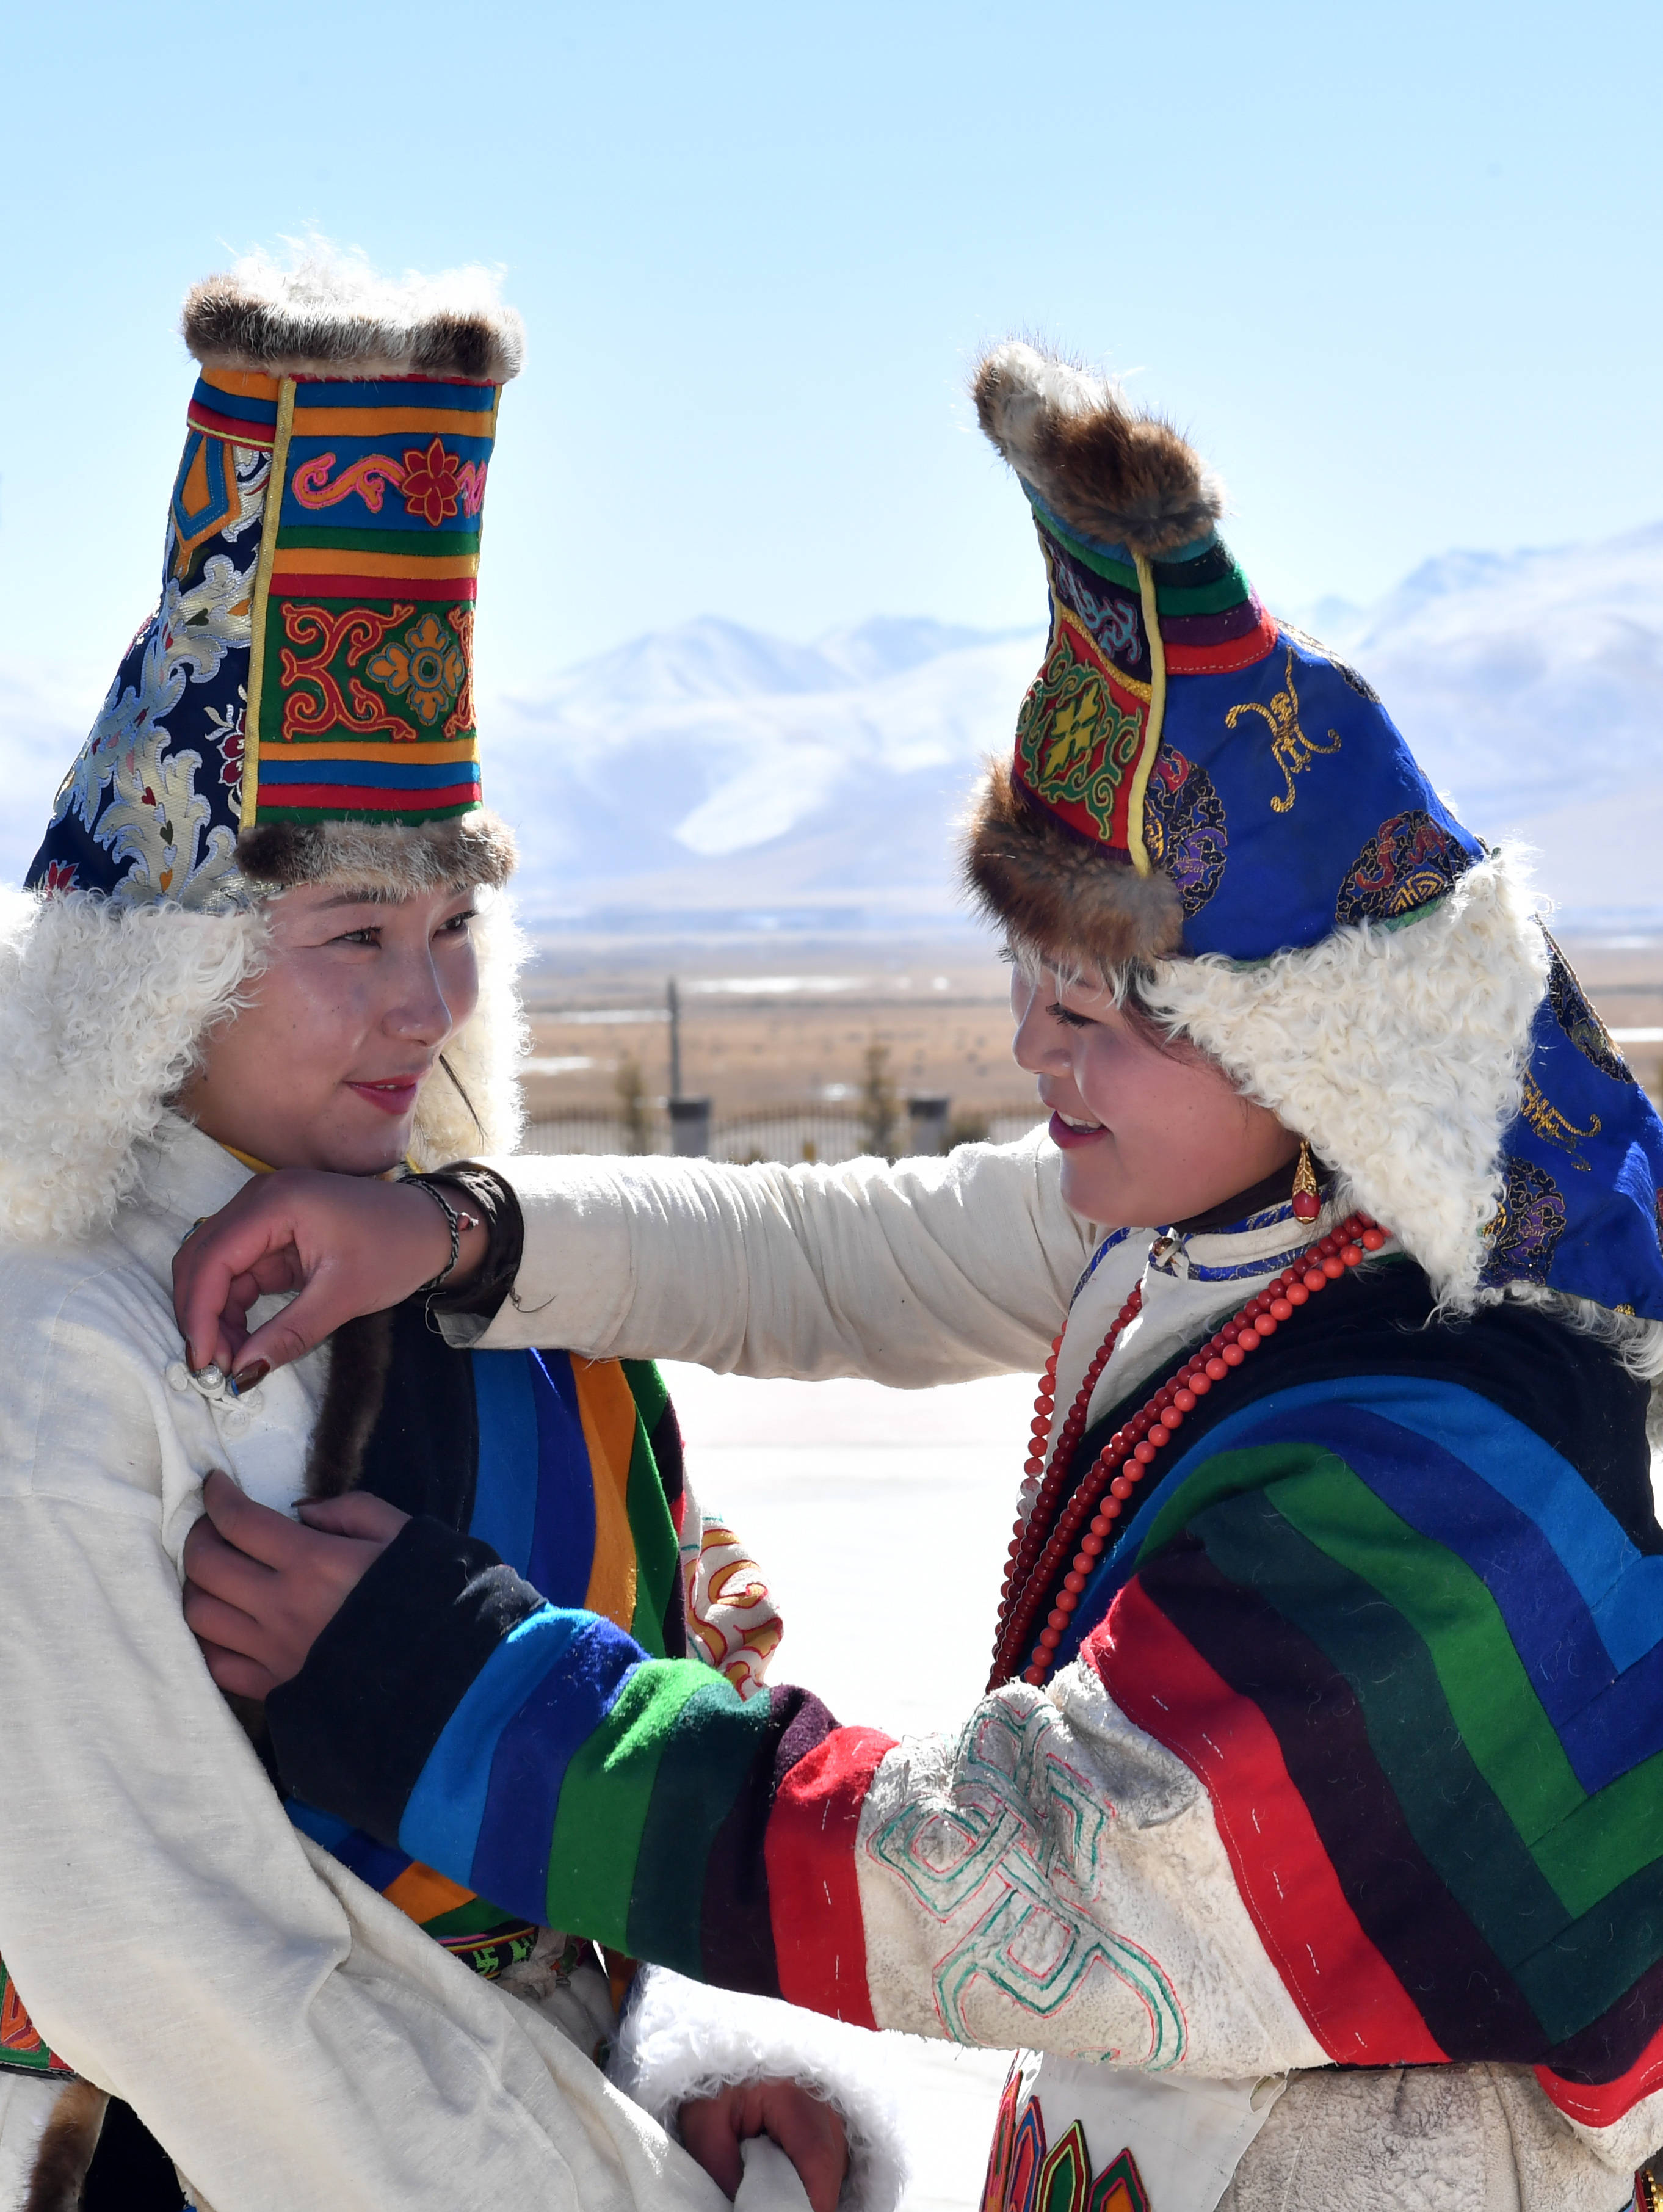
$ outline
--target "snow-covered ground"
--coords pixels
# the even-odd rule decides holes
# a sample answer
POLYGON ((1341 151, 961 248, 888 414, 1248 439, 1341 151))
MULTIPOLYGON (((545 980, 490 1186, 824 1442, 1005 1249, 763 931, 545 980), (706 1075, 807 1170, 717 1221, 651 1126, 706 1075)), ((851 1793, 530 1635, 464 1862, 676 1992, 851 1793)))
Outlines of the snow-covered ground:
MULTIPOLYGON (((1034 1377, 1010 1376, 928 1391, 900 1392, 853 1380, 810 1384, 714 1376, 695 1367, 665 1367, 687 1441, 689 1476, 702 1502, 726 1515, 762 1565, 782 1604, 786 1632, 773 1673, 814 1689, 841 1720, 883 1727, 899 1735, 960 1719, 985 1684, 993 1609, 1032 1407, 1034 1377)), ((1007 2065, 1005 2056, 891 2036, 893 2076, 907 2130, 914 2176, 905 2212, 968 2212, 978 2203, 992 2115, 1007 2065)))

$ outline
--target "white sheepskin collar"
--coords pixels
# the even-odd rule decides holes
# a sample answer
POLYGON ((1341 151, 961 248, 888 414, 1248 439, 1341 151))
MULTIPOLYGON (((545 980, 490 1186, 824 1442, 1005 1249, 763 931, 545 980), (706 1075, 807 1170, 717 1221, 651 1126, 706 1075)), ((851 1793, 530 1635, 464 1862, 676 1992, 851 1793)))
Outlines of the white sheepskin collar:
MULTIPOLYGON (((52 896, 0 891, 0 1241, 80 1243, 106 1226, 140 1182, 142 1149, 163 1133, 171 1100, 196 1066, 203 1038, 238 1005, 264 957, 268 933, 263 908, 226 915, 191 912, 166 902, 127 908, 86 893, 52 896)), ((481 975, 478 1009, 445 1053, 473 1112, 440 1069, 423 1091, 412 1147, 418 1166, 429 1167, 469 1154, 513 1152, 522 1124, 516 1066, 525 1045, 514 976, 524 944, 501 896, 483 904, 476 930, 481 975)))
POLYGON ((1344 1206, 1361 1205, 1389 1227, 1428 1273, 1447 1309, 1461 1310, 1475 1303, 1485 1254, 1484 1231, 1500 1206, 1502 1136, 1518 1112, 1533 1015, 1545 989, 1547 954, 1520 865, 1499 852, 1469 870, 1449 896, 1419 920, 1395 927, 1369 923, 1338 929, 1316 945, 1246 966, 1214 956, 1158 963, 1143 994, 1150 1008, 1217 1060, 1247 1094, 1269 1107, 1344 1176, 1344 1206))

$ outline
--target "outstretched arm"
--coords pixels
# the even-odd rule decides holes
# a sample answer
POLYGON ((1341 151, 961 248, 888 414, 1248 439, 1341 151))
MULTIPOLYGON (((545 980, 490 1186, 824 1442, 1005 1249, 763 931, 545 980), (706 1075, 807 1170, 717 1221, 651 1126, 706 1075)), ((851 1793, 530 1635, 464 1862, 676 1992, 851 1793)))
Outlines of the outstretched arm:
MULTIPOLYGON (((514 1281, 483 1336, 475 1316, 464 1332, 484 1350, 560 1345, 589 1354, 685 1358, 725 1370, 816 1377, 853 1373, 910 1387, 1040 1364, 1095 1237, 1061 1201, 1056 1152, 1037 1138, 1013 1146, 966 1146, 945 1158, 821 1168, 726 1167, 707 1162, 519 1158, 495 1164, 519 1205, 525 1245, 514 1281)), ((449 1255, 446 1223, 429 1199, 407 1188, 294 1170, 258 1179, 185 1243, 175 1267, 176 1307, 196 1364, 210 1357, 230 1367, 292 1360, 355 1314, 393 1304, 433 1276, 449 1255), (246 1339, 242 1316, 260 1291, 300 1293, 282 1312, 246 1339)), ((454 1284, 484 1256, 484 1239, 464 1249, 454 1284)))

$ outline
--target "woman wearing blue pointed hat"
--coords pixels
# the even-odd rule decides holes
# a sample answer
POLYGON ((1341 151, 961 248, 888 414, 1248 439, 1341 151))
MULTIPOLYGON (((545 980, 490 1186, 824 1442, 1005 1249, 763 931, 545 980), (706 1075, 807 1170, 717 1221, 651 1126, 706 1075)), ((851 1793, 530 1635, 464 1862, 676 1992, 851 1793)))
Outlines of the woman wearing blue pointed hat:
MULTIPOLYGON (((191 295, 183 331, 201 367, 170 509, 161 592, 61 791, 27 892, 0 898, 0 1611, 7 1637, 0 1727, 0 2212, 70 2212, 88 2170, 94 2202, 179 2203, 174 2165, 200 2212, 298 2207, 719 2208, 717 2185, 592 2062, 616 2025, 606 1975, 566 1936, 295 1798, 273 1764, 257 1705, 232 1717, 179 1614, 179 1557, 207 1477, 265 1507, 297 1544, 296 1499, 340 1497, 349 1522, 372 1489, 422 1517, 439 1583, 467 1575, 476 1522, 503 1556, 629 1629, 657 1654, 701 1652, 712 1680, 753 1692, 780 1630, 736 1540, 702 1518, 683 1480, 673 1416, 651 1367, 449 1349, 427 1324, 458 1261, 513 1216, 512 1193, 484 1170, 410 1178, 434 1251, 423 1298, 337 1334, 328 1349, 270 1376, 185 1365, 171 1309, 171 1266, 195 1223, 270 1170, 302 1165, 369 1179, 515 1141, 515 939, 501 898, 513 847, 482 802, 470 675, 478 540, 501 387, 519 368, 521 326, 477 272, 385 284, 359 266, 313 263, 286 273, 255 263, 191 295), (130 2112, 95 2150, 111 2092, 130 2112)), ((668 1990, 661 1980, 632 2010, 632 2081, 652 2113, 728 2136, 706 2159, 725 2175, 762 2100, 824 2212, 846 2203, 890 2212, 899 2185, 878 2097, 829 2026, 668 1990)), ((782 2197, 763 2171, 758 2209, 782 2197)))
MULTIPOLYGON (((391 1514, 327 1590, 285 1576, 282 1620, 222 1536, 197 1530, 190 1571, 243 1610, 199 1614, 222 1680, 266 1686, 277 1754, 304 1790, 391 1843, 617 1947, 864 2022, 1017 2050, 992 2148, 986 2212, 1328 2212, 1338 2203, 1617 2212, 1663 2136, 1663 1542, 1652 1510, 1647 1427, 1663 1358, 1662 1127, 1535 915, 1516 866, 1451 817, 1363 679, 1265 612, 1217 534, 1220 489, 1182 439, 1076 368, 1008 344, 978 370, 980 421, 1029 497, 1048 578, 1053 628, 1009 763, 989 774, 967 832, 969 881, 1011 940, 1017 1056, 1054 1112, 1048 1138, 926 1161, 823 1169, 500 1160, 520 1212, 513 1281, 479 1341, 695 1359, 724 1370, 925 1384, 1044 1363, 985 1698, 959 1729, 899 1744, 781 1688, 745 1703, 511 1575, 491 1634, 465 1600, 401 1627, 422 1539, 391 1514), (374 1651, 390 1686, 454 1654, 453 1692, 396 1738, 384 1698, 346 1694, 374 1651), (468 1776, 465 1818, 436 1813, 436 1778, 468 1776)), ((179 1307, 197 1358, 266 1358, 421 1279, 432 1210, 400 1191, 297 1176, 244 1194, 185 1255, 179 1307), (253 1266, 302 1291, 280 1326, 246 1333, 235 1277, 253 1266)), ((852 1607, 895 1653, 932 1631, 928 1561, 893 1571, 879 1549, 852 1607)))

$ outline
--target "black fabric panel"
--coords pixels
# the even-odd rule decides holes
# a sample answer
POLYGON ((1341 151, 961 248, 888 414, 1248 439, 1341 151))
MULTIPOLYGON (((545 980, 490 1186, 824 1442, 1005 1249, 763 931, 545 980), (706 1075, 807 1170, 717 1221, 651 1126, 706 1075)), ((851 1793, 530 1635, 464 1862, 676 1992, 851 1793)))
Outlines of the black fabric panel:
POLYGON ((361 1580, 315 1643, 300 1674, 272 1692, 265 1707, 273 1744, 285 1781, 300 1797, 393 1845, 409 1796, 461 1697, 511 1629, 542 1607, 541 1595, 486 1547, 432 1517, 412 1518, 361 1580))
POLYGON ((112 2098, 107 2106, 99 2141, 80 2198, 81 2212, 180 2212, 185 2202, 172 2160, 129 2105, 112 2098))
POLYGON ((1663 2023, 1663 1960, 1659 1960, 1639 1976, 1620 2000, 1578 2033, 1553 2047, 1542 2062, 1569 2081, 1586 2085, 1604 2085, 1618 2079, 1636 2064, 1663 2023))
POLYGON ((477 1474, 477 1427, 471 1353, 449 1346, 428 1324, 423 1300, 413 1299, 392 1310, 390 1361, 380 1410, 362 1453, 359 1486, 414 1516, 430 1516, 453 1529, 465 1528, 471 1516, 477 1474))
MULTIPOLYGON (((1320 1382, 1381 1374, 1414 1376, 1465 1387, 1531 1428, 1575 1467, 1642 1553, 1663 1553, 1663 1533, 1655 1519, 1646 1427, 1649 1387, 1626 1374, 1610 1348, 1539 1311, 1510 1301, 1482 1309, 1467 1320, 1433 1322, 1434 1295, 1424 1271, 1408 1261, 1393 1261, 1356 1270, 1316 1295, 1192 1411, 1167 1459, 1173 1465, 1221 1421, 1270 1394, 1320 1382)), ((1191 1360, 1193 1344, 1090 1427, 1075 1457, 1073 1480, 1082 1478, 1116 1428, 1191 1360)), ((1140 1516, 1160 1494, 1159 1483, 1138 1495, 1140 1516)), ((1256 1293, 1244 1283, 1239 1304, 1256 1293)))
POLYGON ((1544 2032, 1516 1983, 1449 1893, 1417 1844, 1373 1753, 1362 1709, 1352 1689, 1317 1647, 1253 1591, 1228 1580, 1207 1557, 1198 1538, 1186 1534, 1140 1572, 1142 1589, 1218 1675, 1263 1713, 1356 1919, 1419 2008, 1432 2035, 1452 2059, 1538 2061, 1545 2047, 1544 2032))
POLYGON ((1233 574, 1236 564, 1228 547, 1220 539, 1202 554, 1186 562, 1154 561, 1150 565, 1155 583, 1180 587, 1200 587, 1223 580, 1233 574))
MULTIPOLYGON (((672 1522, 680 1524, 677 1510, 684 1498, 686 1485, 683 1440, 672 1401, 667 1401, 648 1440, 672 1522)), ((688 1656, 683 1578, 679 1570, 674 1577, 660 1626, 666 1656, 679 1658, 688 1656)))

